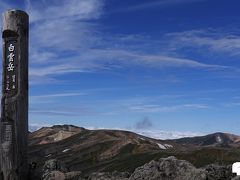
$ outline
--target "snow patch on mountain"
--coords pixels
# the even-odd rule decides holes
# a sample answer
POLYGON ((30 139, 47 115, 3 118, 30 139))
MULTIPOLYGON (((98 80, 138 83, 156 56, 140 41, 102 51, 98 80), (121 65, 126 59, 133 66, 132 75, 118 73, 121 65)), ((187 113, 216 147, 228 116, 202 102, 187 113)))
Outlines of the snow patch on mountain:
POLYGON ((173 148, 173 146, 168 144, 164 144, 156 143, 160 149, 168 149, 173 148))
POLYGON ((62 152, 64 153, 69 151, 71 149, 67 148, 69 149, 64 149, 62 152))

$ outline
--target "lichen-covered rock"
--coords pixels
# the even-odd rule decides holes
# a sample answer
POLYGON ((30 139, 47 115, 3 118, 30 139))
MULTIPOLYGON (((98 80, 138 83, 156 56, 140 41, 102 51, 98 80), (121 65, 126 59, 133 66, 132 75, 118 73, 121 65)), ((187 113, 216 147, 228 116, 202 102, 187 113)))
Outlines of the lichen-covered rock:
POLYGON ((204 168, 207 174, 207 179, 210 180, 222 179, 226 180, 230 180, 235 176, 237 175, 235 174, 233 174, 232 171, 232 167, 230 166, 222 166, 211 164, 213 165, 209 165, 204 168))
POLYGON ((157 161, 152 161, 136 169, 131 175, 127 172, 119 172, 115 171, 111 173, 109 172, 98 172, 92 173, 88 176, 84 176, 80 171, 69 171, 65 164, 61 161, 54 159, 50 160, 45 163, 43 167, 43 171, 42 180, 240 180, 240 177, 232 173, 232 169, 231 165, 227 166, 221 166, 212 164, 205 167, 197 169, 190 163, 184 160, 179 160, 172 156, 167 158, 162 158, 157 161))
POLYGON ((203 170, 195 168, 193 165, 188 162, 184 160, 177 160, 175 157, 171 156, 172 157, 158 159, 160 160, 158 161, 152 161, 136 169, 132 175, 130 176, 129 180, 194 180, 206 180, 206 172, 203 170))

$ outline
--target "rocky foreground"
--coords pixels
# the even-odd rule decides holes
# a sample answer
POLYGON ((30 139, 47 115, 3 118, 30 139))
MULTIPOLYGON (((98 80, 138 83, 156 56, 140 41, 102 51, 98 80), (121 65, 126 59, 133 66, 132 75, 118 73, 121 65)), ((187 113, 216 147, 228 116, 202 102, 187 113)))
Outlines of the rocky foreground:
POLYGON ((187 161, 183 160, 179 160, 172 156, 166 158, 161 158, 157 161, 153 160, 140 167, 136 168, 134 172, 131 174, 127 172, 115 172, 117 171, 111 173, 107 172, 100 172, 92 173, 89 175, 84 175, 79 171, 70 171, 63 162, 55 159, 49 160, 45 163, 43 167, 41 172, 35 172, 33 168, 31 174, 31 179, 56 180, 239 180, 240 178, 235 175, 237 174, 232 174, 231 164, 230 166, 209 165, 203 168, 195 168, 192 164, 187 161))

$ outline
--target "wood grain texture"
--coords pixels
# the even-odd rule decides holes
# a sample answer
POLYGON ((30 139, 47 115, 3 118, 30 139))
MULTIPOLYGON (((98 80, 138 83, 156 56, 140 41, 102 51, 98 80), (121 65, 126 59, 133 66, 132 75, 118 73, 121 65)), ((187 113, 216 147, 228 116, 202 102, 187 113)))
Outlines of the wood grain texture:
POLYGON ((27 179, 28 173, 27 147, 28 125, 28 41, 29 21, 29 17, 25 12, 17 10, 10 10, 5 12, 3 16, 3 30, 2 34, 3 42, 3 69, 2 84, 1 119, 0 128, 1 132, 0 143, 0 155, 1 179, 6 180, 23 180, 27 179), (13 60, 16 61, 14 65, 14 71, 8 74, 7 66, 9 66, 8 51, 9 47, 14 40, 14 48, 16 48, 15 55, 13 60), (12 75, 11 73, 16 73, 16 90, 12 91, 10 90, 6 90, 8 81, 7 76, 12 75))

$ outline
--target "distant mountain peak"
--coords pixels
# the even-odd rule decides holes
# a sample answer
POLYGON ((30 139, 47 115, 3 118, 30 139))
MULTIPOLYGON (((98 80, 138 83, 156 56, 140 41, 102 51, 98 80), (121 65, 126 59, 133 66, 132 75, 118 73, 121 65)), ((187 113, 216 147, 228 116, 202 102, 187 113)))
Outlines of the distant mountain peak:
POLYGON ((68 125, 64 124, 66 125, 55 125, 51 127, 44 127, 32 133, 31 132, 29 136, 32 140, 33 139, 32 143, 42 144, 46 144, 60 141, 70 137, 79 133, 85 130, 87 130, 86 129, 72 125, 68 125))
POLYGON ((81 127, 80 127, 73 125, 63 124, 65 125, 54 125, 50 128, 58 130, 71 131, 75 129, 80 129, 85 130, 85 128, 81 127))
POLYGON ((203 136, 189 137, 177 139, 173 140, 174 142, 179 143, 183 145, 187 145, 202 146, 223 146, 227 147, 229 146, 234 147, 239 146, 240 138, 240 136, 228 133, 217 132, 215 133, 203 136))

